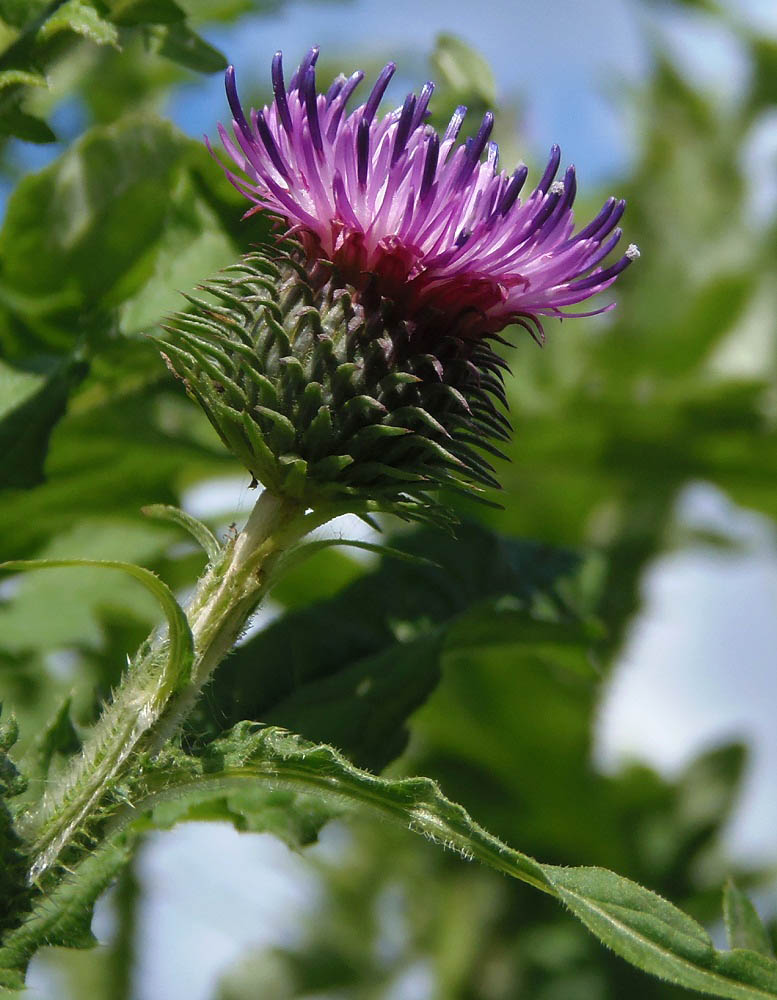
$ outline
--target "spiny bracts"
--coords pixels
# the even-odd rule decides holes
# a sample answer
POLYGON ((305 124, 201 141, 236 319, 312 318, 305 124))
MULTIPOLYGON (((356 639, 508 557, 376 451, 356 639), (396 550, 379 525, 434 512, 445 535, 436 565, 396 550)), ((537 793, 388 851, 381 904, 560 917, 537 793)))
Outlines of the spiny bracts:
POLYGON ((492 441, 508 439, 510 426, 501 408, 506 404, 502 382, 506 364, 482 338, 470 339, 446 332, 431 312, 422 320, 409 320, 376 291, 351 288, 328 261, 311 267, 301 246, 287 240, 275 247, 261 247, 202 287, 210 299, 188 296, 192 310, 175 315, 167 326, 168 338, 160 345, 168 364, 206 414, 226 445, 258 481, 272 492, 312 507, 326 501, 344 501, 353 511, 388 510, 407 518, 439 520, 445 516, 428 494, 443 487, 472 494, 499 485, 481 451, 500 454, 492 441))

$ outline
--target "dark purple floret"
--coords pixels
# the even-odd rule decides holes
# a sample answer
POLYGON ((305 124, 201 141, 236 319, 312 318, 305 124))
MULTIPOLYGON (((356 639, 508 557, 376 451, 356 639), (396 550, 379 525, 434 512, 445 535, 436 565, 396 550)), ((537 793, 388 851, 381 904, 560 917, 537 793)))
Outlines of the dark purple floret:
POLYGON ((529 169, 521 164, 511 176, 498 169, 498 146, 490 140, 495 118, 487 112, 475 136, 456 144, 467 108, 457 107, 442 137, 426 122, 434 84, 426 83, 418 96, 409 94, 402 107, 380 118, 377 111, 396 68, 391 62, 380 73, 365 104, 348 113, 346 105, 364 75, 339 76, 324 96, 316 92, 315 69, 319 48, 311 48, 286 87, 280 52, 272 60, 273 103, 247 120, 238 97, 233 67, 226 71, 226 91, 233 118, 234 141, 220 125, 219 134, 237 170, 226 169, 231 182, 256 205, 249 213, 263 209, 279 217, 303 244, 311 258, 327 258, 358 288, 366 282, 402 307, 409 319, 421 311, 438 310, 461 328, 466 316, 472 335, 492 334, 511 322, 520 322, 541 338, 540 316, 563 315, 561 307, 583 301, 608 287, 639 253, 633 245, 615 263, 604 263, 622 237, 618 224, 626 204, 611 197, 592 221, 575 234, 573 212, 577 183, 574 168, 568 167, 562 180, 555 180, 561 163, 560 148, 554 144, 538 185, 521 200, 529 169))
POLYGON ((387 87, 396 69, 396 63, 390 62, 384 68, 379 75, 375 84, 364 107, 363 114, 363 118, 371 123, 373 119, 387 87))
POLYGON ((439 152, 439 138, 437 133, 432 133, 428 140, 421 186, 419 195, 422 202, 431 189, 437 167, 439 152))

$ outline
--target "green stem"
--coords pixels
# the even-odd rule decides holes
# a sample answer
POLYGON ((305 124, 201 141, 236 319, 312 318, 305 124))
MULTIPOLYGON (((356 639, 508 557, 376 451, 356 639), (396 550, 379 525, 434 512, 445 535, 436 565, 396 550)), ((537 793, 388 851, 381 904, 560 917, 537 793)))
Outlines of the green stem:
POLYGON ((30 881, 37 881, 60 858, 67 847, 83 835, 93 836, 93 821, 104 815, 106 796, 131 768, 132 758, 142 751, 154 754, 174 735, 194 705, 211 673, 232 647, 272 583, 272 570, 280 555, 312 529, 333 515, 320 513, 305 514, 302 507, 265 491, 261 495, 241 533, 225 547, 219 560, 211 564, 201 578, 185 612, 193 635, 195 655, 190 678, 178 689, 170 684, 166 631, 157 631, 141 647, 114 697, 95 726, 78 759, 46 795, 35 811, 25 817, 21 825, 31 858, 30 881))

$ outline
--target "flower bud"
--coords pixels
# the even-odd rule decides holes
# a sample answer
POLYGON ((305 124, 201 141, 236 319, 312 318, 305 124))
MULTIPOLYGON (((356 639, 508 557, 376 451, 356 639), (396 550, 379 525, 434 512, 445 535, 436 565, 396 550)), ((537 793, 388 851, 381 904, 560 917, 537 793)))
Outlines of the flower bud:
POLYGON ((499 486, 479 448, 494 450, 489 438, 507 439, 510 425, 498 405, 504 402, 502 372, 507 366, 483 340, 444 333, 430 312, 425 323, 404 318, 391 301, 367 289, 356 290, 326 261, 311 266, 300 246, 287 240, 281 247, 258 249, 202 288, 212 301, 190 297, 191 311, 178 313, 167 326, 168 338, 161 346, 168 364, 206 414, 228 448, 241 460, 254 478, 271 491, 310 506, 333 500, 347 501, 355 509, 385 509, 407 516, 422 516, 429 506, 428 494, 442 487, 471 491, 499 486))

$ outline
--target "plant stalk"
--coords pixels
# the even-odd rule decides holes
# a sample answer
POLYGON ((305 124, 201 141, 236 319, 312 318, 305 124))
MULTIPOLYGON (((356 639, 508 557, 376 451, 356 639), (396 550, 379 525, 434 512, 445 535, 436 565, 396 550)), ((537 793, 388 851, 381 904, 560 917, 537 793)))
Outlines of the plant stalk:
POLYGON ((37 808, 22 819, 20 826, 32 859, 29 880, 36 883, 81 835, 93 836, 94 823, 106 814, 106 794, 117 789, 139 753, 156 754, 179 729, 213 671, 230 650, 270 587, 273 565, 288 548, 332 515, 308 514, 298 505, 265 491, 260 496, 242 532, 224 546, 221 558, 207 566, 185 610, 194 643, 194 658, 190 676, 182 685, 170 682, 176 664, 169 664, 167 628, 155 631, 138 651, 112 701, 107 705, 74 764, 48 791, 37 808))

